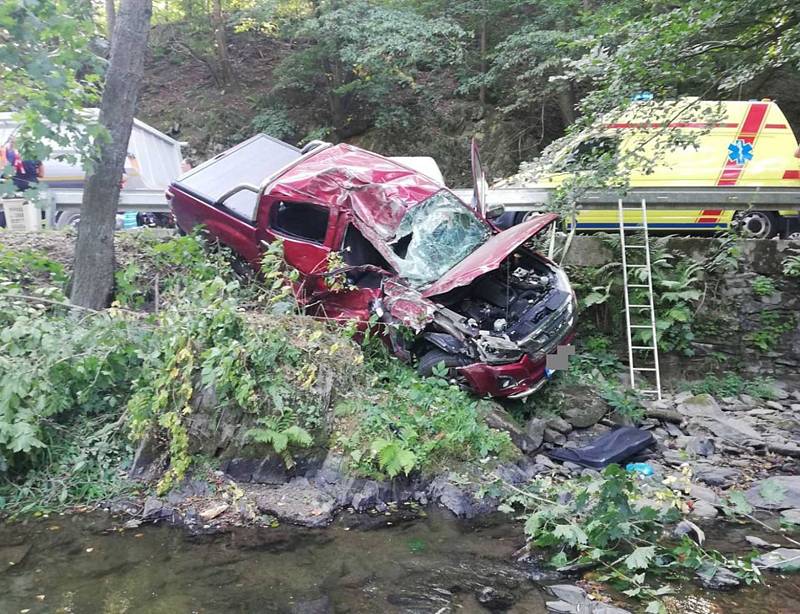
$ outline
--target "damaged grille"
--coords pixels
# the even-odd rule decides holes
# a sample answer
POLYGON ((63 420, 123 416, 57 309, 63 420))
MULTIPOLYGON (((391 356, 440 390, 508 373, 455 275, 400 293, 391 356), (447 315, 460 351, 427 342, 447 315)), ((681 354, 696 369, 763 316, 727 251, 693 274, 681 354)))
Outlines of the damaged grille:
POLYGON ((518 341, 519 348, 532 357, 550 352, 553 348, 566 334, 574 322, 574 303, 571 296, 567 295, 566 299, 561 306, 543 320, 541 324, 531 333, 518 341))

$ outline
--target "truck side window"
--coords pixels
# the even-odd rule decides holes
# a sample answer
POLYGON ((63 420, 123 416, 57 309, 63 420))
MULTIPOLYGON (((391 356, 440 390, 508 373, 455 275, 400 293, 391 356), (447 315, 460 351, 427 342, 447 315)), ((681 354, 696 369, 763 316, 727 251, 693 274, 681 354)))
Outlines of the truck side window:
MULTIPOLYGON (((362 234, 356 227, 351 224, 347 227, 342 248, 344 262, 350 266, 372 265, 377 266, 387 271, 393 270, 382 255, 377 250, 362 234)), ((349 281, 362 288, 379 288, 382 280, 382 275, 369 271, 353 271, 348 274, 349 281)))
POLYGON ((309 203, 280 202, 272 208, 270 227, 281 234, 317 243, 323 245, 327 231, 329 218, 329 209, 309 203))

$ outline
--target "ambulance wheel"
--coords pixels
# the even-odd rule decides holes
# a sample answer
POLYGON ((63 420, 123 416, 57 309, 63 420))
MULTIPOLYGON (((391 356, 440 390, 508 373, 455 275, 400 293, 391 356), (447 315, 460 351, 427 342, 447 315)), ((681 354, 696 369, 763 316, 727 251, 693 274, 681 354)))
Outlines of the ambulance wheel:
POLYGON ((774 237, 778 232, 778 217, 775 213, 760 211, 749 211, 739 214, 739 227, 742 234, 749 238, 768 239, 774 237))

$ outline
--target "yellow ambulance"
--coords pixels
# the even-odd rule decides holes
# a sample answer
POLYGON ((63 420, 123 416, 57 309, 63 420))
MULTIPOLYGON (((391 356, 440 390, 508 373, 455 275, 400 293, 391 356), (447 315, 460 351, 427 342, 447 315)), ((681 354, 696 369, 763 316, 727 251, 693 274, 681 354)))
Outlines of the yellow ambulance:
MULTIPOLYGON (((778 105, 772 101, 700 101, 696 99, 682 99, 671 102, 636 102, 621 115, 605 124, 601 130, 556 159, 555 168, 564 171, 541 176, 532 187, 556 187, 575 173, 593 156, 606 154, 618 159, 646 160, 646 164, 635 164, 629 172, 629 183, 632 188, 695 188, 728 189, 739 187, 757 187, 800 188, 800 151, 793 131, 778 105)), ((749 236, 768 238, 779 234, 796 238, 800 232, 800 219, 797 211, 735 211, 707 208, 683 208, 679 210, 648 209, 648 226, 653 230, 688 233, 720 231, 737 224, 749 236)), ((612 230, 618 228, 618 210, 580 210, 576 220, 577 230, 612 230)), ((625 212, 627 222, 641 221, 641 213, 625 212)))

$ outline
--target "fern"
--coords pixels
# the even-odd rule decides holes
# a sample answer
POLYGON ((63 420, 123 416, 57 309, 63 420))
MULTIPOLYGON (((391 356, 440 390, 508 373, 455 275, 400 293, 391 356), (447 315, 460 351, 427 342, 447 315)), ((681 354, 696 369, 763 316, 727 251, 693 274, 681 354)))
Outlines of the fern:
POLYGON ((313 438, 307 430, 296 424, 291 423, 294 418, 293 412, 286 410, 278 416, 270 416, 261 418, 256 422, 262 426, 250 429, 246 433, 246 437, 255 442, 271 446, 275 452, 281 456, 287 468, 291 468, 296 464, 290 452, 290 447, 310 447, 313 443, 313 438))

